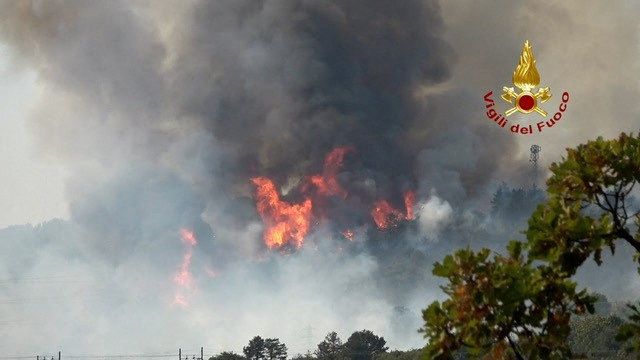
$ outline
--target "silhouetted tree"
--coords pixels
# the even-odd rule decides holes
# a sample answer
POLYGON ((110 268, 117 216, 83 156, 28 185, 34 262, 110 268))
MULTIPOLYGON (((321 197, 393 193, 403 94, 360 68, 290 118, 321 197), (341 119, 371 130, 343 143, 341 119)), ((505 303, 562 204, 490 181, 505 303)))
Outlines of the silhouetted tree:
POLYGON ((291 360, 314 360, 317 358, 309 351, 308 351, 304 354, 298 354, 292 357, 291 360))
POLYGON ((383 337, 379 337, 368 330, 362 330, 353 333, 344 345, 344 353, 350 360, 371 360, 378 354, 385 352, 389 348, 385 347, 386 342, 383 337))
POLYGON ((317 349, 315 352, 316 357, 320 360, 338 360, 344 358, 344 351, 342 342, 338 336, 336 332, 329 332, 326 336, 322 342, 318 344, 317 349))
POLYGON ((538 205, 545 201, 545 194, 543 190, 535 186, 527 189, 523 188, 511 188, 506 183, 502 183, 493 195, 491 202, 491 213, 494 218, 509 223, 520 223, 528 218, 538 205))
POLYGON ((237 354, 233 352, 226 352, 226 351, 211 357, 210 356, 209 360, 244 360, 247 359, 243 356, 239 354, 237 354))
POLYGON ((286 360, 287 356, 287 349, 286 345, 282 343, 276 338, 269 338, 264 341, 264 357, 268 360, 286 360))
POLYGON ((245 356, 247 360, 261 360, 265 359, 265 340, 259 336, 255 336, 254 338, 250 340, 248 345, 242 349, 245 356))

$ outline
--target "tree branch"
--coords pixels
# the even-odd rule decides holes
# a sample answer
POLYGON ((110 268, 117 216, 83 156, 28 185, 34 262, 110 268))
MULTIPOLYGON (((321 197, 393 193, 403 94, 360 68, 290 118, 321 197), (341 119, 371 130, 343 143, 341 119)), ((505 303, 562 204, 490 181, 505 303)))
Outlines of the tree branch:
POLYGON ((508 334, 507 333, 506 337, 508 341, 510 346, 515 354, 516 358, 519 360, 525 360, 523 356, 520 353, 516 345, 508 334))
POLYGON ((640 253, 640 242, 635 239, 634 238, 626 229, 621 227, 617 229, 616 234, 619 237, 627 241, 630 245, 634 247, 637 252, 640 253))

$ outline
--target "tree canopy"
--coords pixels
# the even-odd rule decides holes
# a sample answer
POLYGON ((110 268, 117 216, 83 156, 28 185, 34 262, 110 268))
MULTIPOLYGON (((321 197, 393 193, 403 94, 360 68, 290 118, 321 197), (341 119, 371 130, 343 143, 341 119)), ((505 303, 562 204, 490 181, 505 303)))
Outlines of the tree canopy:
POLYGON ((362 331, 357 331, 352 334, 344 345, 344 352, 347 357, 352 360, 372 360, 376 355, 387 351, 386 341, 383 337, 379 337, 369 330, 360 330, 362 331))
MULTIPOLYGON (((451 359, 453 350, 465 348, 473 355, 485 355, 493 359, 509 358, 548 359, 569 357, 571 352, 567 343, 570 315, 592 312, 596 298, 576 289, 576 285, 570 278, 589 257, 593 257, 599 266, 602 262, 602 251, 608 248, 613 253, 620 242, 625 242, 633 249, 634 257, 640 261, 640 206, 635 185, 640 179, 640 137, 622 133, 618 139, 610 140, 597 139, 567 150, 567 156, 550 167, 552 175, 547 182, 547 200, 537 207, 529 219, 525 243, 511 242, 505 255, 493 255, 486 248, 477 252, 467 249, 460 250, 434 265, 433 273, 446 279, 447 283, 442 287, 447 297, 445 301, 432 303, 423 313, 425 324, 422 330, 428 340, 427 357, 434 359, 451 359)), ((629 305, 632 312, 629 323, 622 326, 617 338, 621 340, 633 339, 630 344, 640 351, 640 307, 629 305)))
POLYGON ((552 175, 547 182, 548 200, 536 209, 530 219, 526 233, 530 256, 549 261, 571 274, 591 255, 599 265, 603 249, 608 248, 614 252, 618 241, 624 241, 635 249, 637 258, 640 251, 640 235, 637 228, 640 223, 638 202, 632 196, 635 185, 640 179, 640 138, 622 133, 618 139, 610 140, 597 139, 567 150, 567 157, 559 163, 553 163, 550 168, 552 175))
POLYGON ((243 352, 247 360, 286 360, 287 356, 287 347, 276 338, 270 338, 264 339, 260 336, 256 336, 249 341, 248 345, 243 348, 243 352))
POLYGON ((243 356, 232 352, 230 352, 225 351, 217 355, 210 357, 209 360, 243 360, 247 359, 243 356))
POLYGON ((445 257, 443 261, 434 265, 433 274, 448 279, 442 289, 449 298, 442 302, 434 302, 422 313, 425 324, 421 330, 429 341, 426 351, 427 357, 433 359, 452 359, 454 351, 465 348, 472 357, 487 354, 491 359, 525 358, 560 359, 570 354, 570 349, 564 340, 570 331, 569 318, 572 313, 582 313, 592 306, 592 300, 585 291, 577 292, 575 283, 554 272, 553 268, 542 265, 535 266, 522 255, 522 244, 517 241, 509 244, 507 256, 497 255, 491 256, 490 250, 485 249, 475 252, 469 249, 462 249, 445 257))
POLYGON ((322 342, 317 345, 317 349, 315 352, 317 359, 322 360, 337 360, 344 359, 344 351, 342 342, 335 331, 327 334, 322 342))

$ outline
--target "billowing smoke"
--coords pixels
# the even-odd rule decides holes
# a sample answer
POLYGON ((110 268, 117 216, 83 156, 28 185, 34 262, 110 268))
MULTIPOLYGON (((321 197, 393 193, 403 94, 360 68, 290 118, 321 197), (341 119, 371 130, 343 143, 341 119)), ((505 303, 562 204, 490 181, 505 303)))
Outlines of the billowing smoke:
MULTIPOLYGON (((410 1, 397 6, 384 1, 339 1, 334 2, 300 1, 263 2, 242 1, 200 4, 192 10, 194 15, 188 22, 190 31, 177 46, 176 71, 173 85, 180 90, 176 104, 180 116, 198 119, 202 128, 216 138, 223 154, 223 176, 219 185, 228 189, 239 184, 245 188, 235 193, 252 194, 248 179, 265 176, 278 191, 287 191, 285 200, 295 203, 304 201, 304 197, 314 197, 313 202, 300 211, 314 213, 314 218, 331 218, 340 231, 373 223, 370 213, 379 199, 389 199, 397 207, 402 205, 404 193, 418 187, 418 177, 415 170, 415 157, 425 138, 412 135, 412 126, 426 116, 423 100, 417 95, 418 89, 446 80, 453 57, 451 51, 441 38, 442 24, 437 5, 421 1, 410 1), (338 193, 325 193, 329 198, 321 199, 309 192, 324 193, 312 176, 331 170, 324 166, 326 157, 340 147, 350 150, 330 175, 342 187, 338 193)), ((302 235, 282 232, 285 239, 300 245, 302 235)), ((272 221, 276 227, 284 222, 272 221)), ((290 207, 282 211, 296 211, 290 207)))
POLYGON ((258 0, 101 2, 35 1, 3 2, 0 6, 0 42, 9 49, 17 68, 35 73, 42 90, 35 99, 29 125, 43 153, 70 173, 66 188, 70 218, 35 226, 13 227, 0 231, 3 259, 0 270, 8 279, 0 290, 0 306, 13 328, 0 328, 0 348, 12 353, 44 352, 63 347, 69 353, 153 352, 162 349, 204 345, 209 351, 238 350, 253 335, 281 337, 294 352, 310 349, 331 329, 343 336, 366 327, 386 337, 392 347, 419 347, 419 310, 439 292, 430 274, 431 263, 452 248, 471 244, 497 247, 522 224, 509 223, 509 229, 497 234, 491 217, 480 216, 474 206, 488 201, 487 192, 497 174, 516 174, 517 144, 514 137, 498 135, 475 116, 485 84, 452 86, 448 81, 459 58, 447 41, 441 10, 436 1, 336 0, 258 0), (288 248, 264 244, 268 233, 286 240, 288 248), (299 335, 309 325, 315 330, 308 341, 299 335))

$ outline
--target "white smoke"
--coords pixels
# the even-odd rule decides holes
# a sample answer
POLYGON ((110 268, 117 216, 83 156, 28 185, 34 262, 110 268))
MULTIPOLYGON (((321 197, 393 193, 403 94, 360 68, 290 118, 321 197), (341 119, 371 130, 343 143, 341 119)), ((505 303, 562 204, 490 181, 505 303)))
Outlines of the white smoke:
POLYGON ((417 220, 421 234, 429 238, 436 239, 441 231, 448 225, 451 224, 453 216, 453 210, 450 204, 446 200, 440 199, 434 190, 425 203, 418 204, 417 220))

